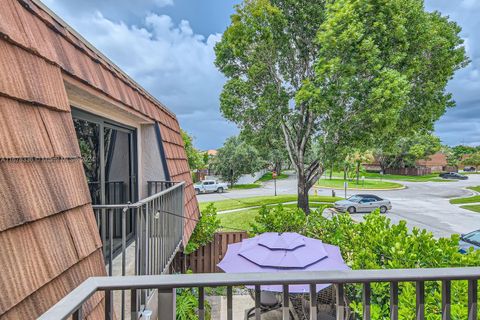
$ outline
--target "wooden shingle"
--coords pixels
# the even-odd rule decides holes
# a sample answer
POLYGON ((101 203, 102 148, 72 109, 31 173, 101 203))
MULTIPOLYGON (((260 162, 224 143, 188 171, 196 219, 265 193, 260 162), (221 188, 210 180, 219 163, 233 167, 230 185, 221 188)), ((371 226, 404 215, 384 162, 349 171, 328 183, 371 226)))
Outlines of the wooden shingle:
POLYGON ((69 111, 70 109, 60 69, 40 58, 22 49, 12 45, 6 41, 0 39, 0 51, 2 54, 2 59, 0 59, 0 93, 26 101, 43 105, 65 111, 69 111))
MULTIPOLYGON (((14 307, 2 315, 0 311, 0 319, 33 319, 46 311, 56 302, 68 294, 74 288, 78 286, 89 277, 93 275, 102 276, 106 275, 101 249, 96 251, 55 278, 24 299, 14 307)), ((103 292, 98 292, 89 299, 83 306, 83 313, 90 319, 100 319, 100 311, 104 310, 103 296, 103 292)))
POLYGON ((0 288, 8 288, 5 294, 0 295, 0 315, 4 313, 41 287, 48 283, 76 263, 78 259, 74 244, 70 237, 70 233, 65 221, 61 215, 57 215, 48 219, 42 219, 26 225, 8 230, 0 233, 0 241, 2 248, 0 255, 0 288))
POLYGON ((0 231, 20 225, 27 222, 33 221, 89 203, 90 197, 82 165, 82 159, 72 160, 55 160, 20 162, 16 161, 0 162, 0 199, 5 200, 0 217, 0 231))
MULTIPOLYGON (((99 53, 87 45, 79 36, 35 2, 30 0, 3 0, 0 12, 0 133, 2 138, 0 142, 0 199, 2 206, 0 215, 0 319, 29 319, 37 317, 90 276, 106 274, 98 232, 90 204, 90 197, 69 106, 64 80, 66 75, 88 85, 100 94, 138 112, 160 124, 168 171, 174 181, 186 181, 185 212, 187 217, 198 217, 198 207, 178 122, 175 115, 99 53)), ((96 294, 84 307, 84 316, 93 319, 103 311, 102 294, 96 294)), ((191 235, 196 222, 187 219, 185 223, 185 243, 191 235)))

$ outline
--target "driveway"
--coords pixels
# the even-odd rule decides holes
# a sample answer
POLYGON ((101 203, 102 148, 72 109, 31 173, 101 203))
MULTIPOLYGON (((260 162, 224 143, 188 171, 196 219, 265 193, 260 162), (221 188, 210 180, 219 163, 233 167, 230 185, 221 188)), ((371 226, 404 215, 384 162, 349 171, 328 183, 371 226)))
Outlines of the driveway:
MULTIPOLYGON (((405 219, 410 228, 416 227, 429 230, 437 237, 444 237, 456 233, 466 233, 480 228, 480 214, 463 209, 449 203, 449 199, 456 197, 462 197, 472 195, 474 191, 466 190, 466 186, 480 186, 480 175, 469 175, 469 180, 464 181, 446 182, 409 182, 399 181, 408 188, 402 190, 380 191, 371 191, 367 192, 392 200, 393 209, 387 213, 393 224, 405 219)), ((206 194, 197 196, 200 202, 205 202, 248 197, 274 195, 274 182, 267 182, 261 188, 246 190, 235 190, 220 194, 206 194)), ((296 180, 293 175, 286 179, 277 181, 277 194, 296 194, 296 180)), ((319 188, 318 195, 331 195, 331 190, 319 188)), ((362 220, 363 214, 354 214, 353 219, 362 220)), ((344 196, 344 190, 336 190, 337 195, 344 196)), ((347 196, 357 193, 357 191, 348 191, 347 196)))

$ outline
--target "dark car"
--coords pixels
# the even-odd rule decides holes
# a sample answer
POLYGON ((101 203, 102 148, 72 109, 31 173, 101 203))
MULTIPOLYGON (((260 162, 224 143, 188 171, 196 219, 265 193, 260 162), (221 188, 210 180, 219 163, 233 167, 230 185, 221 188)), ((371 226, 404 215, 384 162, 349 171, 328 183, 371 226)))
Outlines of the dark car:
POLYGON ((449 172, 447 173, 443 173, 439 175, 441 178, 446 179, 466 180, 468 179, 468 176, 462 175, 458 173, 454 172, 449 172))
POLYGON ((480 230, 477 230, 461 236, 459 243, 459 250, 461 253, 465 253, 469 251, 470 248, 474 248, 474 250, 479 250, 480 248, 480 230))
POLYGON ((471 166, 470 167, 466 167, 464 168, 464 172, 472 172, 476 171, 476 168, 471 166))

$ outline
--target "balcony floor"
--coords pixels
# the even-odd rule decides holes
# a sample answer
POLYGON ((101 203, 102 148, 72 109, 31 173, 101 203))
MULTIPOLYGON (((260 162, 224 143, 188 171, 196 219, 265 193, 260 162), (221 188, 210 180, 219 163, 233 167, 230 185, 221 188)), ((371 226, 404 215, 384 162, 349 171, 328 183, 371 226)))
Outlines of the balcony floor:
MULTIPOLYGON (((248 310, 254 306, 254 302, 250 295, 233 295, 233 320, 242 320, 246 319, 245 315, 248 310)), ((219 320, 227 320, 227 298, 224 296, 210 296, 205 298, 209 301, 212 308, 212 319, 219 320)), ((282 319, 282 313, 281 309, 262 314, 261 319, 264 320, 278 320, 282 319)), ((294 320, 299 320, 296 316, 294 320)), ((255 319, 254 316, 249 319, 255 319)))

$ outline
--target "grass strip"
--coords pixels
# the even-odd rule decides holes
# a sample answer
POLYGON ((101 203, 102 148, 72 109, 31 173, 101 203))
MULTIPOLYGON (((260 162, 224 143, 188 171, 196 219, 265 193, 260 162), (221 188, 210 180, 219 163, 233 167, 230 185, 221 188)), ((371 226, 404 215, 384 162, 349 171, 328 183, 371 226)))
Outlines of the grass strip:
MULTIPOLYGON (((244 208, 274 204, 278 204, 288 202, 297 201, 297 195, 279 195, 277 196, 261 196, 245 198, 238 199, 234 199, 222 200, 213 202, 218 212, 219 211, 231 210, 235 209, 244 208)), ((323 196, 318 196, 310 195, 309 200, 313 202, 325 202, 332 203, 336 201, 343 199, 339 197, 323 196)), ((200 210, 202 210, 208 206, 211 202, 201 202, 200 205, 200 210)))

